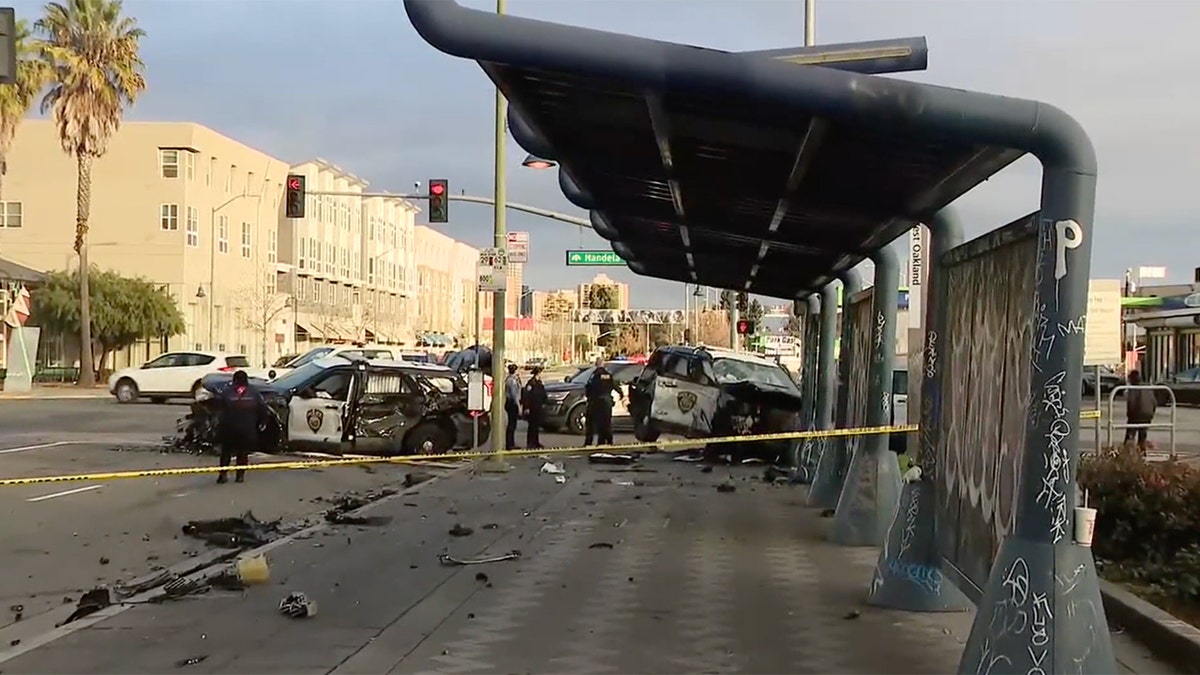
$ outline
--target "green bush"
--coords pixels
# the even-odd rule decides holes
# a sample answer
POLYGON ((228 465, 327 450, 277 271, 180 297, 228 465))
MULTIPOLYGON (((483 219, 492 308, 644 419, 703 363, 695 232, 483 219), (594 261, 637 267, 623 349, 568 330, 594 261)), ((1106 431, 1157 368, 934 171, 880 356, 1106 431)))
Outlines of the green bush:
POLYGON ((1116 580, 1132 582, 1166 597, 1191 603, 1200 601, 1200 472, 1178 461, 1146 462, 1136 447, 1128 446, 1085 459, 1080 467, 1079 482, 1088 495, 1089 505, 1098 511, 1093 548, 1103 575, 1116 580))

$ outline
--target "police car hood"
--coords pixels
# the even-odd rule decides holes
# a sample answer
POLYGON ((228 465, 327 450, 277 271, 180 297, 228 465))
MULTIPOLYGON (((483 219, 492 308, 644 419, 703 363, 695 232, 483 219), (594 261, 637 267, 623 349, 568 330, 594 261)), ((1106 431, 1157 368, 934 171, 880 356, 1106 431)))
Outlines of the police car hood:
POLYGON ((752 380, 723 381, 718 385, 722 393, 731 399, 742 402, 763 404, 773 408, 792 411, 800 411, 802 402, 801 394, 797 390, 787 387, 770 383, 752 380))
POLYGON ((585 386, 584 383, 568 382, 544 382, 543 385, 548 394, 562 392, 583 391, 585 386))

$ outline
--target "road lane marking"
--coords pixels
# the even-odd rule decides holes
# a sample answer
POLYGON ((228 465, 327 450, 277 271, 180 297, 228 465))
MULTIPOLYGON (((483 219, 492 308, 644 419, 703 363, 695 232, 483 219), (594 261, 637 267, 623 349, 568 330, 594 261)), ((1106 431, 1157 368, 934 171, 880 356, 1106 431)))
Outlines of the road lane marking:
POLYGON ((57 441, 55 442, 9 448, 0 449, 0 455, 53 447, 84 443, 81 441, 57 441))
POLYGON ((93 485, 49 494, 27 499, 27 502, 39 502, 59 497, 67 496, 97 489, 103 486, 101 485, 93 485))

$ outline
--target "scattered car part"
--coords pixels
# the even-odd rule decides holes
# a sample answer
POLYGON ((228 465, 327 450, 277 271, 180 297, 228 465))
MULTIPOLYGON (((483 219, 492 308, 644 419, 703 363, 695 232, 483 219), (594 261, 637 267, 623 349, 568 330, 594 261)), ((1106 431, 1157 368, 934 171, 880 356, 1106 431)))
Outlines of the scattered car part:
POLYGON ((439 560, 443 565, 454 566, 459 566, 487 564, 515 560, 520 559, 522 553, 518 550, 514 550, 508 553, 500 555, 480 558, 464 559, 459 558, 446 554, 439 555, 439 560))
POLYGON ((317 614, 317 603, 307 597, 304 593, 298 592, 291 592, 279 603, 279 612, 287 616, 294 618, 310 618, 317 614))

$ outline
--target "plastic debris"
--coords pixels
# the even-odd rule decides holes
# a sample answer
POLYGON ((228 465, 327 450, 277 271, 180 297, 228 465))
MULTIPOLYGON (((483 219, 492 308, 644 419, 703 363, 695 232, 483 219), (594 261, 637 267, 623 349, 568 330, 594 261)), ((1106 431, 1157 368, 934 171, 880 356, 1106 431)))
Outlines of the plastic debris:
POLYGON ((189 521, 182 529, 183 533, 189 536, 223 548, 252 548, 266 544, 280 534, 278 527, 280 521, 266 522, 260 521, 249 511, 240 517, 189 521))
POLYGON ((78 620, 112 605, 112 600, 111 595, 108 589, 103 587, 99 587, 84 593, 79 600, 75 611, 62 622, 58 626, 64 625, 78 620))
POLYGON ((628 454, 616 454, 604 452, 598 452, 589 455, 588 461, 592 464, 621 465, 626 465, 633 464, 636 460, 635 456, 628 454))
POLYGON ((918 466, 913 466, 903 474, 903 481, 906 483, 912 483, 920 481, 922 476, 922 469, 918 466))
POLYGON ((565 475, 559 475, 555 477, 555 482, 559 484, 565 484, 567 480, 565 475))
POLYGON ((316 602, 308 598, 304 593, 298 592, 291 592, 284 599, 280 601, 279 608, 280 613, 293 618, 310 618, 316 615, 318 610, 316 602))
POLYGON ((508 553, 494 556, 467 559, 457 558, 448 554, 439 555, 439 560, 443 565, 454 566, 459 566, 487 564, 515 560, 520 559, 522 553, 518 550, 513 550, 508 553))
POLYGON ((198 664, 204 661, 208 658, 208 655, 198 655, 200 656, 191 657, 184 659, 175 662, 174 666, 177 668, 181 668, 198 664))
POLYGON ((565 474, 565 468, 560 464, 555 464, 551 462, 545 462, 540 469, 540 473, 555 475, 565 474))

